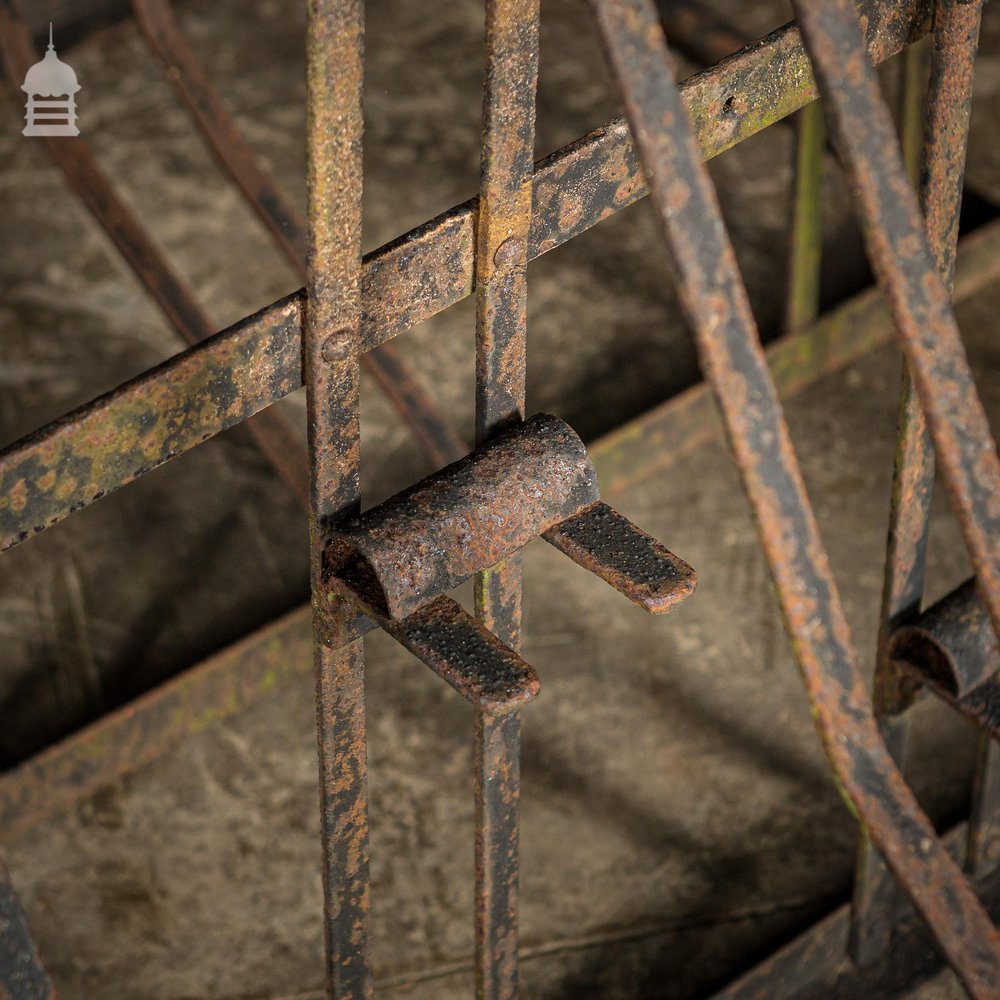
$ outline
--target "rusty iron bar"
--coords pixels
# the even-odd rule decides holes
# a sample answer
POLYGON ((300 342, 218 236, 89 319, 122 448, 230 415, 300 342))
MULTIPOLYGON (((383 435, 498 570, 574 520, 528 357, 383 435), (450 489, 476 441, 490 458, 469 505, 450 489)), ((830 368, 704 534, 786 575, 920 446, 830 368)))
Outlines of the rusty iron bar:
MULTIPOLYGON (((971 102, 973 68, 978 41, 981 4, 939 0, 936 6, 934 40, 929 87, 925 83, 926 56, 916 45, 904 57, 902 132, 905 173, 919 182, 921 203, 926 217, 927 240, 946 291, 951 291, 971 102), (918 116, 927 89, 926 121, 918 116)), ((924 413, 914 389, 910 368, 905 366, 901 390, 897 451, 890 509, 890 525, 876 662, 875 706, 882 733, 891 754, 902 767, 906 751, 907 721, 893 705, 905 680, 894 667, 886 646, 893 631, 920 610, 934 476, 934 452, 924 413)), ((863 830, 855 889, 851 949, 856 961, 864 965, 884 955, 901 902, 898 888, 863 830)))
MULTIPOLYGON (((923 206, 930 234, 939 234, 939 264, 946 284, 950 288, 955 275, 959 225, 971 104, 974 57, 977 50, 983 5, 982 0, 965 3, 938 0, 930 61, 931 67, 928 88, 928 111, 924 139, 927 160, 941 163, 941 169, 928 172, 923 182, 926 192, 923 206)), ((1000 860, 1000 754, 990 734, 981 735, 972 796, 965 870, 973 874, 983 874, 1000 860)))
MULTIPOLYGON (((475 249, 476 318, 476 444, 483 445, 491 436, 524 418, 526 366, 527 268, 532 220, 535 106, 539 44, 540 0, 485 0, 486 57, 483 100, 481 170, 475 249)), ((475 887, 476 995, 483 1000, 512 1000, 518 996, 519 814, 521 728, 519 712, 498 716, 477 709, 474 732, 475 788, 475 887)), ((488 629, 515 651, 521 646, 521 554, 516 552, 476 575, 473 588, 476 615, 488 629)))
MULTIPOLYGON (((210 145, 218 161, 262 221, 300 279, 306 280, 306 224, 262 165, 230 115, 177 24, 170 0, 132 0, 133 13, 147 44, 160 61, 166 74, 210 145)), ((408 425, 427 457, 438 466, 460 458, 468 449, 429 393, 425 390, 391 344, 385 344, 364 356, 363 362, 408 425)))
MULTIPOLYGON (((301 301, 291 296, 277 313, 270 308, 81 408, 0 452, 0 469, 5 487, 0 493, 0 548, 13 546, 85 505, 185 452, 301 386, 300 341, 301 301)), ((720 427, 706 387, 700 382, 609 435, 603 451, 605 494, 611 497, 635 483, 666 468, 680 456, 717 435, 720 427), (661 446, 637 469, 627 447, 640 426, 645 437, 661 446)), ((767 348, 775 380, 784 393, 793 394, 823 374, 840 368, 891 339, 890 320, 881 294, 871 289, 842 304, 801 335, 779 339, 767 348)), ((962 240, 963 258, 957 274, 956 301, 964 301, 1000 277, 1000 224, 993 222, 962 240)))
MULTIPOLYGON (((302 659, 308 646, 308 605, 257 632, 63 740, 0 776, 0 842, 12 838, 60 809, 68 807, 106 783, 147 764, 178 744, 185 736, 228 717, 305 670, 302 659)), ((700 383, 596 441, 590 450, 606 484, 605 495, 619 494, 667 468, 694 449, 719 437, 721 429, 706 383, 700 383)), ((854 362, 891 339, 891 320, 878 289, 870 289, 824 316, 811 330, 777 340, 765 351, 781 398, 790 398, 821 377, 854 362)), ((954 300, 961 303, 1000 278, 1000 223, 991 223, 960 241, 954 300)))
POLYGON ((376 606, 367 603, 366 597, 345 580, 333 577, 330 584, 340 593, 366 611, 379 625, 480 711, 493 716, 514 711, 537 696, 540 684, 535 670, 454 600, 444 595, 435 597, 402 619, 392 618, 376 606))
MULTIPOLYGON (((174 271, 141 223, 114 190, 81 137, 41 138, 39 140, 52 161, 62 173, 68 186, 79 198, 122 256, 173 329, 190 346, 205 340, 216 330, 198 304, 191 290, 174 271)), ((303 449, 299 440, 281 415, 274 411, 248 420, 246 429, 263 455, 300 500, 305 504, 308 496, 303 449)), ((9 84, 16 91, 35 58, 29 27, 19 15, 15 0, 1 0, 0 5, 0 49, 9 84)), ((76 480, 80 490, 95 492, 92 479, 76 480)))
POLYGON ((364 21, 364 0, 308 0, 307 79, 308 279, 303 351, 311 466, 310 540, 324 898, 327 993, 333 999, 360 1000, 374 995, 370 934, 370 870, 363 642, 359 638, 342 643, 354 610, 322 585, 322 556, 325 538, 336 523, 360 512, 360 366, 362 198, 362 108, 364 21))
MULTIPOLYGON (((185 735, 227 717, 301 671, 295 658, 304 640, 299 633, 309 613, 306 606, 202 663, 187 669, 172 680, 56 744, 0 776, 0 841, 11 838, 57 810, 68 806, 118 776, 132 772, 177 744, 185 735), (274 669, 279 663, 261 658, 268 648, 287 658, 289 671, 274 669)), ((717 438, 722 432, 705 383, 700 383, 596 441, 590 450, 606 482, 605 495, 619 494, 663 470, 698 447, 717 438)), ((791 398, 819 378, 852 363, 891 339, 891 321, 880 293, 873 288, 831 311, 811 330, 776 341, 765 351, 781 398, 791 398)), ((960 241, 954 300, 961 303, 1000 278, 1000 223, 991 223, 960 241)))
MULTIPOLYGON (((901 382, 896 450, 889 516, 889 527, 879 628, 875 658, 874 709, 887 747, 905 776, 909 721, 895 706, 901 701, 900 688, 907 683, 886 651, 892 630, 921 610, 934 474, 933 448, 921 408, 913 389, 908 367, 904 363, 901 382)), ((950 155, 942 156, 943 149, 924 139, 933 119, 965 123, 965 131, 959 135, 964 155, 968 123, 968 104, 963 111, 962 82, 967 85, 966 99, 971 95, 971 69, 975 53, 953 36, 945 36, 948 4, 937 3, 934 32, 938 35, 933 64, 934 75, 948 74, 967 61, 970 69, 957 88, 928 90, 926 38, 907 49, 901 58, 900 141, 907 174, 920 195, 925 216, 933 200, 930 185, 940 188, 950 155)), ((860 834, 853 899, 854 911, 851 933, 851 954, 862 967, 880 959, 889 945, 897 915, 906 899, 862 826, 860 834)), ((929 232, 940 271, 948 237, 957 241, 957 230, 944 232, 939 228, 929 232)), ((963 174, 959 171, 957 187, 960 193, 963 174)), ((950 287, 952 275, 942 273, 950 287)))
MULTIPOLYGON (((259 411, 302 385, 301 342, 303 291, 284 298, 107 395, 70 413, 0 452, 0 550, 16 545, 96 500, 259 411), (159 405, 170 409, 163 418, 149 394, 167 393, 159 405)), ((475 200, 453 209, 367 255, 362 272, 362 347, 366 352, 473 293, 475 200)), ((681 87, 704 157, 713 157, 807 104, 816 94, 797 28, 789 24, 718 65, 690 78, 681 87)), ((535 172, 529 257, 536 258, 643 198, 647 191, 624 120, 618 119, 538 162, 535 172)), ((881 62, 924 35, 929 24, 929 0, 913 0, 893 6, 893 18, 880 16, 888 0, 869 0, 870 53, 881 62)))
MULTIPOLYGON (((623 96, 637 146, 680 273, 681 300, 695 333, 706 378, 712 383, 760 535, 827 756, 845 794, 934 933, 966 987, 973 995, 986 998, 1000 977, 1000 936, 962 875, 944 850, 881 740, 850 641, 848 627, 808 499, 712 184, 702 163, 674 77, 672 62, 651 0, 592 0, 608 54, 623 96)), ((861 38, 840 54, 842 68, 868 56, 861 38)))
POLYGON ((820 6, 795 2, 798 19, 824 98, 831 134, 853 183, 854 200, 861 218, 870 257, 879 282, 888 297, 904 350, 954 510, 958 516, 981 590, 995 627, 1000 630, 1000 491, 1000 462, 984 410, 977 394, 944 282, 936 270, 915 194, 908 181, 892 122, 879 90, 877 76, 865 50, 856 12, 850 0, 827 0, 820 6))
POLYGON ((0 996, 5 1000, 55 1000, 56 993, 50 977, 42 964, 26 918, 11 883, 9 873, 2 859, 0 859, 0 996))
POLYGON ((596 575, 650 614, 667 614, 692 595, 698 579, 692 567, 603 501, 595 501, 578 513, 546 530, 541 537, 583 568, 596 575))

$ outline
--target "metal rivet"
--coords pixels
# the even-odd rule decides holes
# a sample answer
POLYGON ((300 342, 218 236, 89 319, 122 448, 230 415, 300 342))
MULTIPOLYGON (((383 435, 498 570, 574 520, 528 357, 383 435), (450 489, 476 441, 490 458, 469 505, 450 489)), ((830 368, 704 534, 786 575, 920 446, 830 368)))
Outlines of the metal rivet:
POLYGON ((344 359, 352 353, 352 342, 351 331, 345 328, 338 330, 329 336, 323 343, 321 351, 323 360, 329 363, 333 363, 344 359))
POLYGON ((500 244, 494 255, 494 263, 498 266, 503 267, 512 266, 522 259, 524 252, 524 245, 522 240, 516 237, 510 237, 500 244))

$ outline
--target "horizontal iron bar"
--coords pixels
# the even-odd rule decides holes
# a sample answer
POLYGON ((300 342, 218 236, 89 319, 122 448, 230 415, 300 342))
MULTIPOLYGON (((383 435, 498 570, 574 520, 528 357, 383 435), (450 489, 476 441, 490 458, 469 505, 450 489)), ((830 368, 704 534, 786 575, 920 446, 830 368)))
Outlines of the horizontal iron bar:
MULTIPOLYGON (((0 842, 9 840, 54 812, 72 805, 115 777, 128 774, 163 754, 192 732, 235 713, 285 679, 311 672, 310 608, 306 605, 250 636, 56 744, 0 776, 0 842)), ((721 436, 721 427, 706 384, 700 383, 595 442, 590 450, 608 494, 620 492, 668 467, 684 455, 721 436)), ((766 352, 781 397, 790 398, 824 375, 837 371, 893 338, 891 321, 878 289, 870 289, 824 316, 813 328, 776 341, 766 352)), ((965 301, 1000 277, 1000 222, 994 222, 960 241, 954 301, 965 301)), ((370 620, 360 616, 352 634, 361 635, 375 627, 370 620)))
MULTIPOLYGON (((7 549, 270 405, 302 385, 301 343, 303 291, 298 291, 16 443, 0 453, 0 551, 7 549)), ((477 201, 472 199, 365 256, 362 277, 362 345, 367 352, 473 293, 474 224, 477 201)), ((704 157, 713 157, 814 100, 817 92, 797 29, 790 24, 686 81, 680 88, 704 157)), ((535 259, 644 197, 647 189, 623 119, 617 119, 536 164, 529 256, 535 259)), ((869 0, 873 9, 895 9, 892 19, 871 18, 877 29, 868 41, 874 60, 883 61, 923 36, 929 28, 929 0, 910 0, 903 6, 884 0, 869 0)))
MULTIPOLYGON (((310 608, 304 606, 68 737, 0 776, 0 842, 9 840, 54 812, 72 805, 115 777, 128 774, 163 754, 189 734, 217 720, 231 716, 282 680, 311 672, 310 608)), ((605 494, 620 492, 664 469, 699 446, 721 437, 721 427, 706 384, 700 383, 595 442, 590 451, 606 485, 605 494)), ((893 338, 891 321, 878 290, 871 288, 823 317, 813 328, 774 342, 766 352, 781 397, 790 398, 824 375, 837 371, 893 338)), ((1000 277, 1000 222, 994 222, 960 241, 954 302, 966 300, 1000 277)), ((362 635, 375 626, 362 616, 355 624, 353 634, 362 635)))

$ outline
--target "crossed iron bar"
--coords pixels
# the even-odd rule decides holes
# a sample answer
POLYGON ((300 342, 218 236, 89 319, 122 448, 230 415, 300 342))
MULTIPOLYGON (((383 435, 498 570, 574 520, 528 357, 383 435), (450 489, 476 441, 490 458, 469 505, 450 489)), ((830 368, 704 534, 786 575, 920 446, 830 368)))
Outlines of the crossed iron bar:
MULTIPOLYGON (((477 347, 477 448, 470 456, 362 517, 358 511, 357 359, 375 343, 363 334, 362 263, 360 250, 362 6, 359 0, 314 0, 310 7, 309 74, 310 195, 304 349, 312 458, 311 507, 329 984, 336 996, 370 996, 366 779, 362 655, 357 639, 375 620, 477 704, 477 988, 480 996, 509 997, 517 994, 517 710, 536 690, 534 674, 517 654, 520 594, 517 550, 537 533, 650 609, 663 611, 691 592, 691 569, 600 501, 589 460, 571 429, 550 417, 523 422, 526 260, 568 237, 539 240, 532 226, 532 163, 538 8, 534 0, 488 0, 483 182, 476 235, 477 347), (456 582, 476 572, 478 623, 443 595, 456 582), (493 536, 497 510, 488 493, 513 485, 515 499, 506 529, 493 536)), ((813 64, 836 149, 851 178, 876 274, 891 306, 913 381, 904 388, 904 442, 923 485, 908 494, 896 476, 895 565, 918 567, 904 583, 888 582, 875 714, 864 684, 743 286, 651 0, 591 0, 623 96, 637 151, 679 268, 682 300, 697 339, 705 377, 715 390, 832 769, 873 842, 927 923, 971 996, 993 996, 1000 981, 1000 937, 901 778, 891 717, 925 684, 990 729, 995 729, 996 630, 1000 620, 1000 466, 948 303, 981 2, 937 2, 921 218, 851 0, 797 1, 798 27, 813 64), (975 567, 976 580, 920 616, 901 597, 921 583, 931 439, 975 567)), ((883 52, 911 8, 862 4, 872 47, 883 52)), ((10 545, 69 512, 55 506, 40 523, 7 537, 10 545)), ((216 424, 237 423, 274 399, 261 398, 216 424)), ((279 321, 302 323, 295 307, 279 306, 279 321)), ((860 884, 860 913, 877 878, 860 884)), ((417 303, 404 325, 427 313, 427 303, 417 303)), ((31 442, 8 453, 15 462, 31 452, 31 442)), ((636 183, 616 201, 627 203, 642 192, 636 183)), ((730 995, 750 995, 752 975, 730 995)))

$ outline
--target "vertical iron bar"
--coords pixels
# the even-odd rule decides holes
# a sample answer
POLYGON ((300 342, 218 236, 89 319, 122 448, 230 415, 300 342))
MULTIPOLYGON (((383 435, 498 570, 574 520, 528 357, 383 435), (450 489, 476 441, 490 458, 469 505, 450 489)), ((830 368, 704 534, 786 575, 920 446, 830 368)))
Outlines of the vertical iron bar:
MULTIPOLYGON (((298 275, 306 281, 306 224, 272 178, 261 166, 253 150, 226 109, 176 23, 170 0, 131 0, 135 16, 146 41, 162 63, 172 83, 211 146, 220 165, 236 183, 298 275)), ((438 466, 464 457, 468 448, 446 418, 429 392, 421 385, 392 344, 385 344, 362 356, 362 362, 373 375, 384 393, 404 418, 426 455, 438 466)))
POLYGON ((360 456, 359 389, 362 158, 363 0, 308 0, 307 83, 308 278, 304 343, 304 363, 311 462, 311 555, 328 995, 343 1000, 373 996, 369 923, 370 889, 363 645, 359 639, 337 648, 349 620, 349 608, 321 585, 322 542, 332 524, 360 510, 359 460, 360 456))
MULTIPOLYGON (((885 106, 852 0, 824 0, 823 4, 793 0, 798 22, 825 104, 828 128, 850 177, 856 209, 860 215, 873 268, 890 306, 935 447, 935 452, 976 573, 977 585, 996 632, 1000 633, 1000 462, 984 409, 978 395, 945 286, 933 264, 925 226, 916 197, 907 179, 892 121, 885 106)), ((961 150, 951 150, 951 157, 965 155, 961 150)))
POLYGON ((797 116, 796 163, 788 296, 786 310, 786 332, 795 334, 810 325, 819 315, 822 247, 823 176, 826 142, 822 107, 817 100, 800 109, 797 116))
MULTIPOLYGON (((921 205, 926 219, 928 242, 944 285, 951 293, 971 101, 973 72, 982 4, 937 0, 929 84, 925 75, 927 50, 920 42, 906 51, 903 77, 901 143, 907 174, 919 187, 921 205)), ((908 364, 903 366, 896 453, 890 508, 889 529, 876 664, 875 710, 886 745, 900 767, 904 768, 908 726, 904 682, 886 654, 886 644, 893 630, 920 611, 934 477, 934 451, 922 409, 914 391, 908 364)), ((863 966, 884 957, 903 900, 894 879, 862 827, 853 903, 850 949, 855 962, 863 966)))
MULTIPOLYGON (((481 444, 500 429, 524 418, 528 240, 530 228, 534 148, 535 93, 537 84, 539 0, 486 0, 486 66, 484 91, 481 186, 476 237, 477 336, 476 341, 476 442, 481 444)), ((520 713, 496 717, 477 710, 475 723, 476 821, 476 988, 478 997, 505 1000, 518 996, 518 811, 520 776, 520 713)), ((475 611, 484 624, 512 648, 519 649, 521 616, 521 560, 519 553, 475 577, 475 611)))
MULTIPOLYGON (((903 363, 897 423, 897 440, 890 504, 888 536, 877 645, 873 701, 877 721, 888 751, 905 777, 909 719, 903 707, 905 681, 886 654, 886 644, 894 629, 920 611, 924 585, 924 574, 934 476, 934 452, 922 411, 914 392, 907 364, 903 363)), ((854 962, 863 967, 883 958, 889 946, 893 928, 907 899, 861 824, 852 903, 849 949, 854 962)), ((924 164, 925 105, 929 105, 925 70, 927 51, 922 38, 901 55, 900 144, 907 175, 926 203, 921 177, 940 169, 940 161, 924 164)))
POLYGON ((928 96, 928 76, 929 36, 925 36, 906 49, 901 56, 901 88, 899 106, 900 121, 899 126, 901 150, 905 167, 915 191, 921 192, 921 179, 924 157, 924 139, 926 120, 925 110, 928 96))
POLYGON ((979 743, 966 844, 966 871, 974 878, 980 878, 994 871, 1000 861, 1000 771, 1000 745, 988 734, 982 734, 979 743))
POLYGON ((904 782, 881 741, 851 642, 847 623, 808 499, 714 190, 698 151, 652 0, 592 0, 610 60, 619 82, 636 145, 680 273, 681 300, 696 335, 703 370, 713 386, 746 491, 757 518, 759 532, 827 756, 851 806, 865 822, 973 997, 991 997, 1000 975, 1000 936, 904 782))

